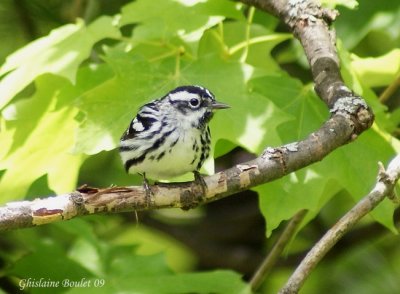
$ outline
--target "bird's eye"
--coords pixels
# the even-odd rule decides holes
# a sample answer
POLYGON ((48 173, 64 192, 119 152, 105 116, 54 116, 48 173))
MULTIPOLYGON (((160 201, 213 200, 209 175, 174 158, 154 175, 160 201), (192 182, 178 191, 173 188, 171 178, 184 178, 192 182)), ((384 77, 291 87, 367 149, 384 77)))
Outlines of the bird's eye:
POLYGON ((195 98, 192 98, 189 103, 190 103, 191 106, 196 107, 198 106, 200 102, 199 99, 195 98))

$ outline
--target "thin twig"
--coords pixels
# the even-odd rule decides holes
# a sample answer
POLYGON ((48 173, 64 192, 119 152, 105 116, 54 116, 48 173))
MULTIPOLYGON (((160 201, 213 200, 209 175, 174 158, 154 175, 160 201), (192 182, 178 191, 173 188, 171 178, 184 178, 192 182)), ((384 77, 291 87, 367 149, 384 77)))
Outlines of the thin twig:
POLYGON ((265 280, 271 270, 277 262, 282 253, 286 246, 290 241, 297 230, 298 226, 304 218, 308 210, 302 210, 295 214, 286 226, 284 230, 270 252, 266 257, 253 276, 249 282, 251 287, 253 291, 256 291, 262 284, 265 280))
POLYGON ((385 171, 381 166, 378 176, 377 183, 370 193, 361 200, 332 227, 309 252, 289 279, 284 287, 280 290, 279 294, 287 294, 298 293, 298 292, 311 272, 331 248, 362 218, 376 207, 380 202, 384 200, 386 196, 392 196, 394 188, 400 176, 400 155, 398 155, 390 162, 387 170, 385 171))
POLYGON ((400 86, 400 75, 398 75, 396 79, 385 89, 379 97, 379 101, 382 103, 385 103, 395 92, 400 86))

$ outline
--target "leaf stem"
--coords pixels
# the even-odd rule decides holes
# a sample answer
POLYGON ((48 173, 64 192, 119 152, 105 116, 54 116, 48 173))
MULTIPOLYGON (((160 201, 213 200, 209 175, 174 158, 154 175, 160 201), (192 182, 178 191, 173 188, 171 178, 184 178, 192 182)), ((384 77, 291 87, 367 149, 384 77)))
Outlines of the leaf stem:
MULTIPOLYGON (((231 55, 232 55, 244 48, 248 48, 251 45, 264 42, 272 41, 277 39, 277 35, 268 35, 264 36, 261 36, 252 38, 239 43, 236 45, 230 48, 229 53, 231 55)), ((279 37, 285 38, 287 37, 288 38, 292 36, 289 34, 279 34, 279 37)))
POLYGON ((251 30, 251 26, 252 24, 255 11, 255 7, 254 6, 250 6, 248 13, 246 28, 245 37, 246 39, 244 43, 245 43, 244 49, 245 49, 240 59, 241 62, 245 62, 246 58, 247 60, 248 53, 251 30))
POLYGON ((385 103, 394 93, 400 86, 400 73, 395 80, 387 87, 379 97, 379 101, 382 103, 385 103))
POLYGON ((174 49, 176 50, 169 51, 162 54, 154 57, 148 60, 151 62, 153 62, 166 58, 177 55, 177 51, 179 50, 174 49))

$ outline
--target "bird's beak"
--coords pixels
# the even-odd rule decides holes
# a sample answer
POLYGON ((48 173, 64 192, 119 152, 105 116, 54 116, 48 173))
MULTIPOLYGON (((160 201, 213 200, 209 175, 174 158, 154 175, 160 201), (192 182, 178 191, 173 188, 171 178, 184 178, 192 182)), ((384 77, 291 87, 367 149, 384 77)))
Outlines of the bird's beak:
POLYGON ((213 110, 216 109, 214 110, 221 109, 225 109, 230 108, 230 106, 226 104, 215 101, 214 100, 211 106, 213 110))

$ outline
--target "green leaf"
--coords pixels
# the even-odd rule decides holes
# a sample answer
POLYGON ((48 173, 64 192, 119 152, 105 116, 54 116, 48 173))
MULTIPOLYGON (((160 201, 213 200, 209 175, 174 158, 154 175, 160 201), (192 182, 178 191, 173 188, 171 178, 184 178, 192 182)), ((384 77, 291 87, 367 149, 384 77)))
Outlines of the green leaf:
MULTIPOLYGON (((358 78, 365 73, 367 77, 369 72, 373 72, 374 70, 359 70, 355 67, 353 67, 353 61, 352 56, 343 47, 342 43, 338 42, 339 55, 342 61, 341 70, 342 75, 345 82, 353 91, 363 96, 369 106, 373 109, 375 117, 375 122, 379 127, 388 131, 393 130, 396 126, 390 121, 390 117, 387 112, 387 106, 383 105, 379 100, 375 93, 371 90, 368 82, 375 83, 371 81, 364 82, 364 78, 358 78)), ((394 74, 393 70, 385 70, 381 68, 376 70, 379 71, 386 76, 386 81, 388 75, 394 74)), ((380 62, 384 61, 379 58, 380 62)), ((381 79, 379 76, 378 80, 381 79)), ((394 76, 391 77, 394 79, 394 76)))
POLYGON ((121 20, 121 24, 124 25, 134 23, 139 23, 139 26, 135 27, 134 34, 134 40, 164 39, 173 36, 179 36, 188 41, 194 41, 200 38, 204 30, 213 26, 220 22, 226 17, 239 19, 243 17, 234 3, 229 1, 213 0, 202 3, 199 1, 189 1, 192 3, 184 3, 188 1, 175 1, 171 0, 157 1, 153 1, 139 0, 122 7, 121 20))
MULTIPOLYGON (((57 193, 69 192, 75 187, 79 169, 83 159, 83 155, 72 155, 70 152, 74 142, 74 132, 78 125, 74 118, 79 111, 67 103, 63 104, 59 101, 65 101, 64 95, 71 96, 75 93, 72 85, 63 78, 47 75, 38 78, 36 82, 37 91, 33 97, 22 100, 8 107, 3 114, 9 119, 5 124, 5 132, 2 136, 12 136, 12 143, 8 145, 8 153, 0 161, 0 169, 7 169, 0 181, 1 203, 21 198, 26 194, 32 182, 46 174, 48 178, 49 188, 57 193)), ((5 141, 10 143, 10 139, 5 141)))
POLYGON ((7 270, 7 274, 17 277, 21 279, 21 283, 26 285, 26 290, 30 290, 30 293, 63 293, 65 290, 61 283, 66 280, 79 281, 83 278, 89 279, 94 275, 66 256, 64 249, 54 240, 47 238, 43 238, 42 240, 38 240, 41 246, 37 246, 34 251, 26 254, 15 262, 11 268, 7 270), (43 287, 35 287, 27 282, 36 282, 52 284, 54 286, 43 287))
MULTIPOLYGON (((107 63, 114 69, 115 76, 109 77, 108 73, 99 72, 99 74, 104 76, 100 79, 90 67, 80 73, 81 80, 91 83, 93 79, 101 81, 83 93, 78 103, 78 105, 85 117, 77 132, 77 138, 74 150, 75 153, 95 154, 103 150, 110 150, 116 147, 123 132, 127 127, 141 105, 162 95, 157 89, 164 87, 165 79, 162 72, 157 71, 157 68, 145 60, 117 50, 110 50, 104 58, 107 63)), ((81 86, 78 80, 78 88, 81 86)))
MULTIPOLYGON (((190 249, 185 246, 173 238, 159 231, 153 230, 152 228, 144 226, 136 227, 130 227, 127 228, 113 240, 113 244, 117 244, 120 246, 126 246, 130 244, 137 244, 135 248, 135 253, 138 255, 150 256, 155 254, 164 253, 163 260, 169 268, 176 272, 180 272, 190 270, 195 266, 196 260, 190 249)), ((133 266, 127 263, 128 268, 133 266)), ((115 273, 115 270, 111 271, 115 273)), ((123 270, 125 273, 127 270, 123 270)), ((140 269, 139 265, 138 269, 140 269)))
POLYGON ((358 7, 358 2, 355 0, 320 0, 321 4, 325 7, 334 8, 339 5, 344 6, 350 9, 354 9, 358 7))
POLYGON ((367 44, 370 50, 375 46, 377 51, 381 51, 383 47, 385 51, 396 43, 395 39, 399 37, 399 30, 398 30, 400 18, 398 17, 400 10, 398 0, 375 1, 365 0, 358 0, 359 4, 356 11, 345 8, 339 7, 340 16, 335 22, 335 27, 337 32, 337 36, 343 41, 346 48, 350 49, 356 47, 364 37, 365 38, 370 32, 377 31, 385 35, 381 42, 367 44))
POLYGON ((266 97, 280 108, 286 115, 290 115, 292 119, 287 121, 278 127, 279 137, 285 142, 290 142, 302 139, 321 125, 327 118, 329 114, 326 107, 309 86, 303 86, 300 81, 287 76, 271 75, 267 75, 259 78, 255 78, 250 81, 250 85, 253 91, 261 94, 266 97))
POLYGON ((400 72, 400 49, 393 49, 393 50, 384 55, 377 57, 373 57, 361 58, 353 54, 351 55, 352 59, 351 66, 357 74, 359 80, 369 87, 379 87, 386 86, 392 83, 393 81, 400 72))
POLYGON ((0 109, 10 102, 13 97, 27 86, 38 76, 44 73, 52 73, 57 74, 66 78, 74 82, 77 69, 82 62, 89 57, 92 48, 95 43, 105 38, 118 38, 120 34, 113 18, 107 16, 103 16, 87 26, 81 20, 74 24, 69 24, 53 30, 48 36, 38 39, 12 54, 7 58, 5 63, 0 70, 0 76, 5 75, 0 83, 0 91, 2 94, 0 100, 0 109))
POLYGON ((262 213, 266 219, 267 225, 266 236, 270 237, 273 230, 277 228, 283 220, 288 220, 299 211, 303 209, 309 210, 306 219, 302 224, 303 226, 314 217, 320 210, 323 205, 334 195, 341 189, 335 180, 329 177, 324 176, 318 168, 320 163, 300 171, 296 172, 267 184, 258 186, 254 190, 259 193, 259 202, 262 213))

